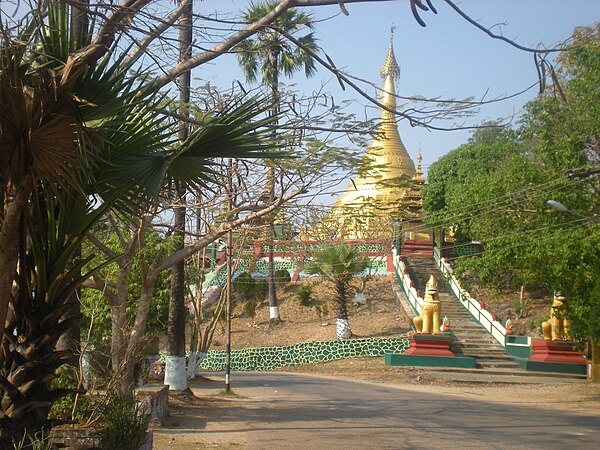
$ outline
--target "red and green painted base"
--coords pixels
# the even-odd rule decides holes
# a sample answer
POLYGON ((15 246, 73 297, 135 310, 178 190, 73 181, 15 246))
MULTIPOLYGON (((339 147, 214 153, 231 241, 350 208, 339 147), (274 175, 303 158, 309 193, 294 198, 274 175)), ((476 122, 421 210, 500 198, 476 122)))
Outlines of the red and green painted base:
POLYGON ((453 338, 450 333, 437 334, 433 335, 431 334, 416 333, 408 335, 410 348, 404 354, 409 355, 438 356, 450 357, 454 357, 454 353, 450 349, 453 338))
POLYGON ((403 366, 426 367, 442 367, 465 368, 475 368, 476 364, 475 359, 470 357, 442 356, 420 355, 414 355, 389 353, 384 356, 385 364, 389 366, 403 366))
POLYGON ((386 365, 395 366, 443 367, 474 368, 476 367, 475 359, 468 357, 456 357, 450 349, 453 338, 451 333, 434 334, 419 334, 408 335, 410 348, 403 354, 385 354, 384 358, 386 365))
POLYGON ((540 341, 533 341, 531 349, 532 353, 530 359, 518 358, 513 359, 525 370, 530 371, 556 373, 583 375, 587 375, 587 360, 583 354, 577 350, 572 342, 562 341, 538 340, 540 341))
POLYGON ((545 362, 583 364, 587 364, 587 360, 583 354, 576 350, 574 343, 566 341, 539 340, 532 342, 532 354, 530 359, 534 361, 545 362))

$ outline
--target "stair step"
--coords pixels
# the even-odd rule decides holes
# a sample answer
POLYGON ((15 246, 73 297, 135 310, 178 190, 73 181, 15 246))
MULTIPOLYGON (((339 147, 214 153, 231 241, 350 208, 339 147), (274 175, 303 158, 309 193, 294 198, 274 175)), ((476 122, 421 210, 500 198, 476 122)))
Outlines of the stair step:
POLYGON ((505 374, 509 373, 521 374, 525 372, 512 359, 498 342, 478 323, 474 321, 473 317, 463 306, 449 289, 444 278, 435 264, 422 259, 416 263, 409 257, 407 263, 407 268, 416 289, 423 293, 429 278, 432 274, 438 283, 438 294, 442 304, 442 316, 448 317, 451 331, 456 339, 451 348, 454 353, 461 356, 468 356, 476 359, 477 371, 484 371, 493 373, 489 371, 501 371, 505 374))
POLYGON ((473 369, 463 368, 435 368, 431 373, 438 373, 442 375, 445 373, 467 373, 497 375, 512 376, 525 377, 552 378, 575 379, 584 379, 586 376, 575 374, 552 373, 544 372, 539 372, 517 371, 511 369, 497 368, 477 368, 473 369))
POLYGON ((516 363, 507 361, 508 362, 495 361, 497 362, 485 362, 483 363, 479 361, 481 360, 477 360, 476 365, 477 367, 482 368, 497 368, 512 369, 516 371, 520 370, 520 366, 516 363))

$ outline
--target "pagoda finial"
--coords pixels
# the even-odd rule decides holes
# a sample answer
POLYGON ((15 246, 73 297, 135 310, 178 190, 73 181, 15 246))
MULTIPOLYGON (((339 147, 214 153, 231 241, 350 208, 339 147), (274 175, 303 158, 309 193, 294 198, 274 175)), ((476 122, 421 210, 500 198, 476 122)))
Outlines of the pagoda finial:
POLYGON ((394 54, 393 43, 394 31, 396 28, 392 21, 390 32, 390 43, 387 54, 385 62, 380 71, 381 77, 385 79, 390 76, 394 79, 399 79, 400 75, 400 69, 398 65, 394 54))
POLYGON ((421 144, 422 143, 419 143, 419 148, 417 158, 417 165, 416 169, 415 174, 412 179, 418 182, 424 182, 425 178, 423 177, 422 166, 421 144))

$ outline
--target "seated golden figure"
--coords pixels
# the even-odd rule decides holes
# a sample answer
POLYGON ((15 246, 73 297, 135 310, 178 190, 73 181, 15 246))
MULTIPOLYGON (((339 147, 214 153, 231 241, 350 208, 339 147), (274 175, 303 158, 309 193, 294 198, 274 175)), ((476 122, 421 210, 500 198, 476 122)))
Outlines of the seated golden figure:
POLYGON ((441 304, 437 292, 437 282, 432 274, 427 283, 421 315, 417 316, 413 320, 417 333, 436 334, 440 332, 441 318, 441 304))
POLYGON ((570 321, 563 317, 564 312, 559 309, 565 304, 566 300, 564 296, 560 292, 556 292, 554 295, 553 303, 550 311, 551 315, 550 319, 542 323, 541 327, 544 339, 547 340, 562 340, 567 339, 570 331, 570 321))

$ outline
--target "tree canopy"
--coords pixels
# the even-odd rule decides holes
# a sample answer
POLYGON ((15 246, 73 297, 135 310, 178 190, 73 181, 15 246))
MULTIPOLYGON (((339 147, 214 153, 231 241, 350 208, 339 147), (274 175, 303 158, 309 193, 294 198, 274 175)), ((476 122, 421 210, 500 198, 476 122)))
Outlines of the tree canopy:
POLYGON ((481 282, 500 288, 513 287, 524 284, 563 292, 568 298, 567 312, 573 319, 573 332, 580 337, 600 337, 600 318, 594 312, 598 307, 592 299, 591 292, 600 275, 600 227, 598 221, 600 209, 600 26, 575 30, 572 47, 559 55, 561 67, 553 81, 554 88, 529 103, 518 127, 512 130, 493 129, 477 131, 469 142, 453 151, 432 165, 424 197, 428 223, 435 226, 458 226, 456 246, 475 240, 482 242, 485 251, 478 258, 456 260, 459 271, 481 282), (566 206, 567 211, 558 211, 549 207, 547 200, 554 200, 566 206))

